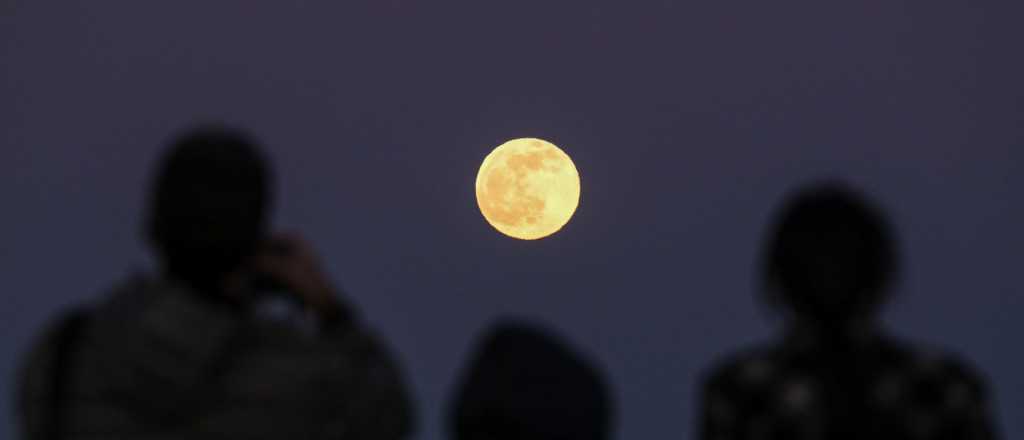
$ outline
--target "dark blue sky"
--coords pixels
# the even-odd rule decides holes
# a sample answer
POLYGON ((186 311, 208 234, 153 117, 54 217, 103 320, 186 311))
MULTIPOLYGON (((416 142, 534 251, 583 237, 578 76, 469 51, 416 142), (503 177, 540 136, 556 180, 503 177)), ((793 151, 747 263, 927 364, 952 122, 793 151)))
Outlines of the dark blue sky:
MULTIPOLYGON (((276 160, 281 180, 277 225, 305 233, 323 253, 330 271, 398 351, 420 402, 421 440, 441 439, 441 410, 472 339, 494 317, 510 313, 548 322, 605 366, 619 398, 621 439, 687 438, 692 431, 697 375, 719 355, 770 335, 771 317, 754 302, 754 262, 764 227, 783 193, 810 179, 837 175, 865 188, 886 205, 901 233, 908 273, 887 319, 901 335, 962 353, 990 375, 1007 438, 1024 437, 1024 357, 1017 337, 1024 332, 1021 280, 1024 168, 1024 4, 1018 1, 611 1, 428 1, 386 0, 255 2, 236 0, 181 2, 4 0, 0 7, 0 276, 8 305, 0 310, 0 390, 11 397, 16 363, 36 331, 60 306, 96 298, 107 285, 150 264, 139 232, 146 177, 166 137, 197 121, 220 120, 249 129, 263 140, 276 160), (581 208, 566 228, 546 241, 518 242, 500 235, 483 222, 473 198, 474 175, 482 158, 503 140, 527 136, 547 138, 573 156, 583 180, 581 208)), ((12 426, 10 398, 0 400, 0 424, 12 426)))

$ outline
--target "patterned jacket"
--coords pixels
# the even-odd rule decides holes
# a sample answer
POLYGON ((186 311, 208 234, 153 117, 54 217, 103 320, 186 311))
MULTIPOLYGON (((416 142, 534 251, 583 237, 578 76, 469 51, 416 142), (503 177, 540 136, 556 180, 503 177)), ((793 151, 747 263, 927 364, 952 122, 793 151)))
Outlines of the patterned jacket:
POLYGON ((885 440, 989 440, 995 438, 986 388, 981 378, 964 363, 948 355, 915 347, 876 335, 844 342, 816 340, 808 335, 794 335, 778 345, 750 350, 726 360, 705 377, 699 437, 703 440, 763 440, 860 439, 885 440))
POLYGON ((262 319, 202 299, 198 295, 172 283, 149 279, 133 279, 116 288, 103 302, 85 313, 59 319, 43 334, 25 360, 20 378, 19 409, 24 439, 348 439, 399 440, 409 435, 412 422, 410 402, 395 362, 370 332, 351 321, 308 332, 283 322, 262 319))

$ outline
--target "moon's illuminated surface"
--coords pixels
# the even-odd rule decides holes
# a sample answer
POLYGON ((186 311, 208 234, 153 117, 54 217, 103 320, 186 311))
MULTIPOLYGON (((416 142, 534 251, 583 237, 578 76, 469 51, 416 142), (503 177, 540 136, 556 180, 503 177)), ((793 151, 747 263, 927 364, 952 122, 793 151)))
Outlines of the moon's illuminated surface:
POLYGON ((485 158, 476 179, 476 194, 479 207, 483 215, 492 226, 502 233, 518 239, 533 240, 548 236, 558 231, 569 221, 578 206, 580 194, 580 179, 577 169, 568 155, 556 146, 544 140, 533 138, 521 138, 508 141, 498 147, 485 158))

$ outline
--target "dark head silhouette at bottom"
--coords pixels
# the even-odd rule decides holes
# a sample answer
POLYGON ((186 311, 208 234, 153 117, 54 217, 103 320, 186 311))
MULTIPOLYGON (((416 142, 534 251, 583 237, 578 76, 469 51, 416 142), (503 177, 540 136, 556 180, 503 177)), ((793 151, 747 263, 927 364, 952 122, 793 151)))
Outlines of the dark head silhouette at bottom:
POLYGON ((707 440, 750 439, 928 439, 994 439, 985 383, 965 363, 948 354, 902 342, 886 333, 878 322, 878 311, 888 298, 897 275, 899 259, 894 237, 881 212, 862 195, 842 183, 826 182, 803 189, 787 202, 769 235, 762 261, 764 299, 784 315, 785 329, 778 343, 736 354, 716 367, 705 381, 698 437, 707 440))
POLYGON ((553 336, 541 329, 521 323, 508 321, 493 327, 478 348, 456 393, 454 403, 450 409, 450 431, 452 440, 603 440, 611 437, 613 407, 604 380, 596 369, 553 336))

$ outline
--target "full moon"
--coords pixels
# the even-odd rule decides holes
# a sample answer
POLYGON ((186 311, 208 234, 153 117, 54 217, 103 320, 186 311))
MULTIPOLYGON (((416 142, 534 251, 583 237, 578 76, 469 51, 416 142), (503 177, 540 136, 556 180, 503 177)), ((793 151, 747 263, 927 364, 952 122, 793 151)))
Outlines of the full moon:
POLYGON ((487 222, 500 232, 514 238, 526 240, 535 240, 551 235, 559 230, 570 220, 578 206, 580 194, 580 179, 577 169, 568 155, 550 142, 534 138, 521 138, 508 141, 500 145, 484 159, 476 178, 476 194, 478 205, 487 222))

